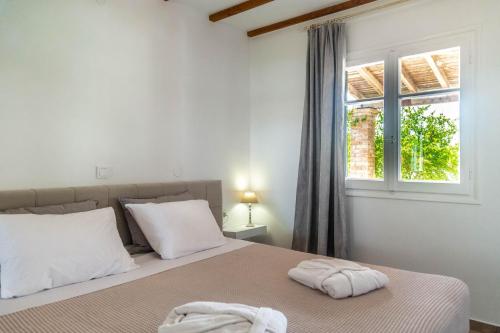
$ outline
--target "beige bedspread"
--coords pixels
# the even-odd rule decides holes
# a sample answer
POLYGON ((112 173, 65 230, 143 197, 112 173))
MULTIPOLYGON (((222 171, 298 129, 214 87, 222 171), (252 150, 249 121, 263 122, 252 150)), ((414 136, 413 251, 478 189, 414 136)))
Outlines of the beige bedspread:
POLYGON ((283 312, 289 320, 288 332, 397 333, 468 333, 469 305, 468 287, 458 280, 446 277, 416 273, 382 267, 370 266, 387 274, 391 280, 388 287, 357 298, 335 300, 317 291, 303 286, 289 279, 287 275, 288 270, 302 260, 314 257, 307 254, 261 245, 252 245, 241 249, 104 290, 0 317, 0 332, 42 332, 46 333, 75 332, 117 333, 156 332, 159 325, 173 307, 192 301, 215 301, 244 303, 249 305, 271 307, 283 312))

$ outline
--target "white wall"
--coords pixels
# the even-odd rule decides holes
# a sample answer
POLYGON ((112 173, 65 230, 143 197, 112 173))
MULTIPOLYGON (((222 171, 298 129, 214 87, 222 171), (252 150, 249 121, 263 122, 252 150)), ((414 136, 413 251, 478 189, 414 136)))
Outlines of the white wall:
MULTIPOLYGON (((426 1, 418 0, 400 7, 354 19, 348 22, 348 37, 349 51, 377 48, 425 38, 432 35, 451 32, 464 28, 479 27, 480 32, 477 80, 477 105, 474 111, 477 117, 476 139, 477 143, 477 182, 480 205, 447 204, 439 203, 353 197, 348 200, 348 215, 352 230, 353 258, 361 261, 393 266, 418 271, 450 275, 465 280, 471 289, 473 318, 500 325, 500 172, 498 125, 500 121, 498 106, 498 78, 500 74, 500 19, 500 2, 495 0, 450 0, 426 1)), ((302 25, 254 39, 250 42, 251 112, 251 165, 254 187, 262 191, 264 203, 256 213, 255 219, 267 220, 274 233, 269 241, 281 246, 289 246, 291 242, 304 90, 307 37, 302 25)))
POLYGON ((248 41, 244 33, 222 24, 211 24, 204 13, 199 13, 181 4, 156 0, 15 0, 0 0, 0 189, 43 187, 174 180, 174 170, 184 179, 223 179, 227 196, 234 187, 235 177, 247 173, 249 156, 248 73, 248 41), (114 177, 103 182, 95 179, 96 165, 112 166, 114 170, 114 177))

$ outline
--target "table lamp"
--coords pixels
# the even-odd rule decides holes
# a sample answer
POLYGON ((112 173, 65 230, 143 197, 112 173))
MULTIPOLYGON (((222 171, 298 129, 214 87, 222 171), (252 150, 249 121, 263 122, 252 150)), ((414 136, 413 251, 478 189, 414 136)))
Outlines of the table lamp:
POLYGON ((254 204, 258 203, 258 200, 255 192, 251 191, 247 191, 245 192, 244 192, 242 197, 241 199, 241 203, 245 203, 248 204, 249 208, 249 221, 246 227, 255 227, 255 226, 252 222, 252 218, 251 214, 252 204, 254 204))

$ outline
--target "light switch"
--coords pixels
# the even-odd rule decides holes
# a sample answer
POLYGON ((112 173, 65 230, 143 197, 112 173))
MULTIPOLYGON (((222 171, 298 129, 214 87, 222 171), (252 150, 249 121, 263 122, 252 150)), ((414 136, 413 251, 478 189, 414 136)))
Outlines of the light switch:
POLYGON ((108 167, 98 166, 96 168, 96 178, 99 179, 107 179, 111 178, 113 174, 113 170, 112 167, 108 167))

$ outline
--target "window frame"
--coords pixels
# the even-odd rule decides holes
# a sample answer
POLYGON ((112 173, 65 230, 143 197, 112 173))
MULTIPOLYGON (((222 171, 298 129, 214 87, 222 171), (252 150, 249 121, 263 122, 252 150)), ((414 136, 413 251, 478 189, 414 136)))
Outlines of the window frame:
MULTIPOLYGON (((380 61, 384 63, 384 180, 368 179, 353 179, 346 177, 347 195, 354 196, 383 197, 387 198, 444 201, 475 202, 475 176, 473 171, 475 166, 475 120, 474 116, 475 102, 475 45, 476 35, 475 31, 465 31, 459 33, 388 47, 382 49, 348 53, 346 68, 380 61), (402 57, 451 48, 460 46, 460 117, 459 121, 460 135, 460 183, 434 182, 408 182, 400 179, 400 111, 399 106, 401 81, 399 68, 400 64, 399 59, 402 57)), ((402 97, 418 96, 429 93, 423 92, 414 94, 407 94, 402 97)), ((442 91, 436 91, 431 93, 442 93, 442 91)), ((347 78, 346 80, 346 95, 347 93, 347 78)), ((348 101, 346 96, 343 101, 348 101)))
MULTIPOLYGON (((346 68, 354 67, 372 63, 383 62, 384 64, 384 96, 381 98, 373 98, 361 100, 365 102, 370 102, 376 100, 383 100, 384 104, 384 179, 366 179, 348 178, 346 173, 346 188, 376 190, 389 190, 387 179, 387 170, 385 166, 387 162, 387 156, 386 151, 387 147, 386 126, 387 120, 385 120, 386 114, 387 92, 386 86, 387 78, 387 72, 386 68, 387 64, 387 52, 378 50, 380 51, 370 52, 365 54, 361 54, 356 57, 355 56, 349 57, 346 63, 346 68)), ((344 103, 344 107, 343 109, 346 114, 345 118, 347 122, 347 106, 350 104, 356 104, 358 101, 351 101, 347 102, 347 78, 345 91, 346 95, 343 97, 344 103)), ((347 144, 344 148, 346 153, 345 167, 347 172, 347 144)))

